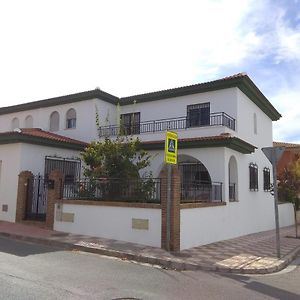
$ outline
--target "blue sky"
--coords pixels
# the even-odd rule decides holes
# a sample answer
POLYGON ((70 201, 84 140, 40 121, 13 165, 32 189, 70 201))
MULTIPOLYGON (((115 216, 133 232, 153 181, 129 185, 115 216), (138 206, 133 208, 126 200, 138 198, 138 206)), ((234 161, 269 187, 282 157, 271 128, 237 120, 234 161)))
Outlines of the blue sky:
POLYGON ((118 96, 124 96, 208 81, 241 72, 246 72, 283 116, 281 120, 274 123, 274 139, 291 142, 300 142, 300 30, 300 0, 217 0, 153 1, 133 0, 87 1, 67 0, 38 1, 32 0, 22 1, 13 0, 0 2, 0 35, 1 39, 0 56, 0 105, 5 106, 98 88, 118 96))

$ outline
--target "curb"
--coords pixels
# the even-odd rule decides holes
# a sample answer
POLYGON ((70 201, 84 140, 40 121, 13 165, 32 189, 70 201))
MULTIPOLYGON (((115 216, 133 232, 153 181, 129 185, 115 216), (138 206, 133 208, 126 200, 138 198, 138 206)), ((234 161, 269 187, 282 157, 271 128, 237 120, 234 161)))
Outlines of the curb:
POLYGON ((66 242, 58 241, 45 238, 40 238, 8 233, 0 232, 0 237, 11 238, 11 239, 25 241, 33 243, 45 245, 66 250, 75 250, 123 259, 154 265, 158 265, 164 268, 179 271, 193 271, 197 270, 206 271, 212 271, 220 273, 249 274, 268 274, 280 271, 290 264, 300 252, 300 246, 295 248, 291 253, 282 258, 282 262, 279 265, 267 268, 256 269, 231 268, 218 266, 215 264, 197 264, 186 262, 181 262, 170 259, 165 259, 141 255, 110 249, 103 249, 84 246, 79 245, 66 242))

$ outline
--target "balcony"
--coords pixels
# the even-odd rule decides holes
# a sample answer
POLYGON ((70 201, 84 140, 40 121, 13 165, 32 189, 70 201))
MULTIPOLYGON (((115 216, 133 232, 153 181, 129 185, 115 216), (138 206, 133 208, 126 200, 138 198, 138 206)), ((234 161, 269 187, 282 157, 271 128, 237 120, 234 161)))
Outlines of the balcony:
POLYGON ((181 203, 187 203, 210 202, 222 202, 222 183, 218 182, 205 183, 198 181, 187 181, 185 180, 181 185, 181 203))
POLYGON ((102 126, 98 128, 99 137, 105 137, 121 135, 134 135, 139 134, 160 132, 168 130, 184 130, 190 128, 202 127, 213 126, 223 126, 227 127, 232 130, 235 130, 236 126, 236 122, 235 119, 223 112, 219 112, 210 114, 208 122, 205 119, 205 122, 201 122, 201 120, 194 120, 190 118, 184 117, 171 118, 167 119, 153 120, 141 122, 136 124, 128 125, 116 125, 102 126))

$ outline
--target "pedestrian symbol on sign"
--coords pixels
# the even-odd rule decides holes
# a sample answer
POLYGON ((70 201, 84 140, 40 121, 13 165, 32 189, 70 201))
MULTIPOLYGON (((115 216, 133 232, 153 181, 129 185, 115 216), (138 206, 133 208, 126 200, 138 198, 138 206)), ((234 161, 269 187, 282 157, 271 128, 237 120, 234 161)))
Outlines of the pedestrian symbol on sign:
POLYGON ((178 140, 177 133, 168 131, 166 134, 165 147, 165 162, 168 164, 177 164, 177 146, 178 140))
POLYGON ((168 153, 169 152, 175 153, 175 145, 176 141, 173 139, 169 139, 168 149, 168 153))

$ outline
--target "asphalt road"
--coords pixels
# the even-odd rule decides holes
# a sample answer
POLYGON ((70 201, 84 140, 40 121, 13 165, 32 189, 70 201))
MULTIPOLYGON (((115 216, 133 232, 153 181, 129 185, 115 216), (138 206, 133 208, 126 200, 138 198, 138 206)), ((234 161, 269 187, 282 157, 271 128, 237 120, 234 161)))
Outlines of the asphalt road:
POLYGON ((153 267, 87 253, 79 252, 64 251, 54 248, 17 241, 4 238, 0 238, 0 299, 99 299, 211 299, 295 299, 300 300, 300 257, 286 270, 274 275, 252 276, 223 275, 198 271, 194 272, 190 271, 180 272, 153 267))

